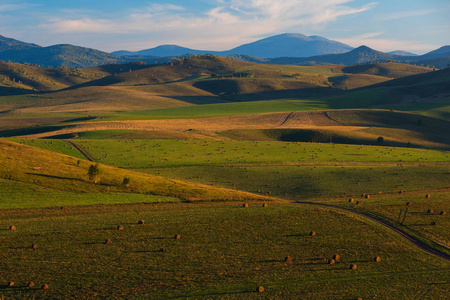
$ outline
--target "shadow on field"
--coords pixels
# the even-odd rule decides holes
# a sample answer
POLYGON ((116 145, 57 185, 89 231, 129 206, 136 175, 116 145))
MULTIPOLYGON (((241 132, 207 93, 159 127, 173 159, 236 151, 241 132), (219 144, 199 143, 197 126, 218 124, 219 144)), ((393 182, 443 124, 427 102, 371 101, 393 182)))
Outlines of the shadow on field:
POLYGON ((78 178, 64 177, 52 175, 43 174, 33 173, 25 173, 28 175, 32 175, 39 176, 43 177, 56 179, 71 180, 79 181, 83 182, 86 181, 78 178))
POLYGON ((46 133, 63 129, 67 128, 74 127, 73 125, 70 125, 66 126, 38 126, 23 128, 7 130, 0 131, 0 137, 10 137, 28 135, 44 133, 46 133))

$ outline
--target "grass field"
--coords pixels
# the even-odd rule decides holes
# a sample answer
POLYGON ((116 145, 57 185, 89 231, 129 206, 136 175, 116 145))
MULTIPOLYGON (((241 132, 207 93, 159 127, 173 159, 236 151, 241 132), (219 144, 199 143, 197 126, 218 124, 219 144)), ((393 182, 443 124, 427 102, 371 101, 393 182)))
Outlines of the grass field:
POLYGON ((110 65, 75 71, 3 64, 0 69, 23 77, 22 88, 51 91, 22 95, 14 81, 5 78, 0 84, 9 93, 0 97, 0 135, 9 139, 0 139, 0 293, 1 299, 298 299, 448 299, 450 262, 422 250, 396 233, 355 212, 373 216, 443 253, 450 254, 449 192, 450 174, 448 84, 450 76, 447 70, 432 72, 427 68, 391 63, 354 66, 319 66, 309 67, 251 64, 210 56, 197 56, 161 65, 110 65), (88 178, 88 168, 98 162, 101 172, 97 178, 88 178), (327 261, 337 254, 341 256, 332 265, 327 261), (264 293, 256 293, 257 286, 264 286, 264 293), (49 284, 49 290, 40 289, 43 284, 49 284), (37 284, 27 288, 29 280, 37 284), (62 71, 59 82, 54 79, 62 71))
POLYGON ((294 298, 301 294, 303 299, 352 299, 358 297, 369 298, 371 294, 383 299, 444 299, 448 288, 448 263, 435 258, 400 241, 387 231, 340 212, 296 204, 270 204, 267 208, 251 203, 248 209, 235 204, 174 204, 99 206, 61 209, 1 210, 0 228, 16 225, 17 231, 2 230, 1 276, 5 281, 15 281, 15 287, 3 287, 1 293, 5 298, 16 299, 32 298, 99 299, 121 298, 134 299, 153 298, 207 298, 252 299, 256 297, 271 298, 294 298), (337 254, 342 257, 333 265, 327 264, 327 259, 337 254), (33 289, 25 286, 30 280, 37 284, 33 289), (259 295, 256 291, 257 286, 263 286, 265 291, 259 295), (49 284, 50 290, 41 290, 40 285, 49 284), (356 270, 349 270, 350 263, 358 265, 356 270), (293 259, 289 264, 283 261, 288 255, 293 259), (382 257, 381 262, 373 262, 375 256, 382 257), (137 225, 137 220, 145 220, 145 225, 137 225), (318 232, 315 237, 308 236, 310 231, 318 232), (104 245, 105 239, 111 239, 112 244, 104 245), (117 225, 124 225, 124 230, 116 230, 117 225), (38 245, 38 249, 30 249, 33 243, 38 245), (173 239, 175 234, 181 235, 181 239, 173 239), (166 252, 159 252, 162 246, 166 252))
MULTIPOLYGON (((422 190, 449 187, 449 152, 430 150, 390 147, 303 143, 232 141, 168 140, 116 140, 79 139, 73 141, 90 157, 95 161, 122 168, 175 179, 234 189, 238 189, 254 193, 293 199, 305 199, 313 197, 370 194, 408 190, 422 190)), ((54 151, 67 148, 52 144, 45 140, 36 141, 23 139, 19 141, 37 146, 54 146, 54 151)))

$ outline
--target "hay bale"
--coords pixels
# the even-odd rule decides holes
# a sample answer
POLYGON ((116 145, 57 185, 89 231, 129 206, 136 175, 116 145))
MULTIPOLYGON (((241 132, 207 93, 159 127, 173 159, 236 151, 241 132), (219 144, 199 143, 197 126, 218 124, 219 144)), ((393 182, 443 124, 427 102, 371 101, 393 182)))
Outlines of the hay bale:
POLYGON ((110 239, 106 239, 104 243, 105 244, 112 244, 112 241, 110 239))
POLYGON ((246 202, 244 205, 243 203, 243 207, 246 208, 249 206, 246 202))
POLYGON ((10 287, 16 286, 14 285, 16 284, 12 281, 8 282, 7 286, 10 287))
POLYGON ((445 215, 447 213, 444 211, 442 211, 441 210, 440 215, 445 215))
POLYGON ((430 225, 435 226, 436 224, 435 220, 434 222, 433 220, 430 224, 430 225))
POLYGON ((288 263, 292 262, 292 258, 290 256, 286 256, 284 260, 284 262, 288 263))
POLYGON ((262 286, 258 286, 256 290, 256 292, 260 292, 258 293, 264 292, 264 288, 262 286))
POLYGON ((139 225, 143 225, 145 223, 144 220, 139 220, 138 223, 139 225))
POLYGON ((35 283, 31 281, 27 283, 27 286, 30 287, 30 288, 35 286, 35 283))
POLYGON ((333 259, 328 259, 328 264, 335 264, 335 260, 333 259))
POLYGON ((62 205, 61 210, 65 210, 67 208, 63 206, 62 205))
POLYGON ((349 203, 353 203, 354 201, 354 199, 349 199, 349 203))
POLYGON ((361 205, 363 203, 361 201, 357 201, 356 203, 357 205, 361 205))
POLYGON ((374 257, 374 261, 376 262, 380 262, 381 260, 381 258, 377 256, 378 257, 374 257))
POLYGON ((364 197, 368 199, 369 197, 370 199, 370 195, 368 194, 364 197))
POLYGON ((36 244, 32 244, 31 248, 34 249, 38 249, 38 245, 36 244))
POLYGON ((413 204, 411 202, 407 202, 406 204, 407 206, 411 206, 413 204))
POLYGON ((166 249, 163 247, 162 247, 158 250, 161 252, 166 252, 166 249))
POLYGON ((405 191, 399 191, 399 194, 401 194, 405 191))
POLYGON ((312 231, 308 234, 311 236, 315 236, 316 234, 316 232, 312 231))
POLYGON ((41 289, 46 290, 50 289, 48 288, 50 287, 46 284, 43 284, 41 288, 41 289))
POLYGON ((337 254, 333 256, 333 259, 336 260, 340 260, 340 255, 337 254))
POLYGON ((433 209, 428 209, 427 212, 428 214, 432 214, 434 212, 433 209))
POLYGON ((16 227, 14 226, 10 226, 10 228, 8 228, 12 231, 15 231, 16 229, 16 227))
POLYGON ((356 264, 352 264, 348 267, 352 270, 353 270, 357 269, 357 265, 356 264))
POLYGON ((121 225, 118 225, 117 228, 117 230, 122 230, 125 228, 121 225))
POLYGON ((174 236, 174 239, 181 239, 181 235, 177 234, 174 236))
POLYGON ((264 202, 263 207, 268 207, 268 205, 269 204, 265 203, 264 202))
POLYGON ((431 198, 431 196, 432 195, 428 194, 427 193, 426 198, 431 198))

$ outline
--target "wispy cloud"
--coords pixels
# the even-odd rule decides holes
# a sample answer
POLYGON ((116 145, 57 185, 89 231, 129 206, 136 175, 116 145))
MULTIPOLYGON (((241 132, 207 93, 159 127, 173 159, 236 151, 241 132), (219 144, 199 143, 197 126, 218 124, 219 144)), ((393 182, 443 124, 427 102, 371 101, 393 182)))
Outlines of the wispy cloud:
POLYGON ((20 5, 12 4, 0 4, 0 12, 12 11, 15 10, 20 9, 21 6, 20 5))
POLYGON ((406 11, 390 14, 386 14, 388 15, 378 17, 378 20, 381 21, 397 20, 398 19, 408 18, 422 16, 432 14, 438 12, 438 10, 436 9, 429 9, 427 10, 422 10, 406 11))
MULTIPOLYGON (((284 32, 297 27, 304 27, 319 26, 333 22, 343 16, 360 13, 371 9, 376 6, 376 2, 357 7, 347 6, 353 0, 286 0, 282 1, 264 0, 216 0, 213 8, 200 14, 190 12, 189 7, 185 7, 168 4, 154 4, 139 10, 135 9, 127 12, 124 17, 113 20, 104 16, 97 18, 93 15, 75 19, 70 17, 54 19, 41 27, 56 33, 60 34, 69 33, 76 34, 80 33, 117 34, 123 33, 132 34, 140 33, 146 35, 147 40, 156 35, 160 38, 158 42, 172 42, 168 39, 161 41, 161 37, 169 37, 174 42, 181 43, 185 46, 206 47, 217 49, 250 41, 257 37, 284 32)), ((147 43, 147 47, 155 46, 147 43)))

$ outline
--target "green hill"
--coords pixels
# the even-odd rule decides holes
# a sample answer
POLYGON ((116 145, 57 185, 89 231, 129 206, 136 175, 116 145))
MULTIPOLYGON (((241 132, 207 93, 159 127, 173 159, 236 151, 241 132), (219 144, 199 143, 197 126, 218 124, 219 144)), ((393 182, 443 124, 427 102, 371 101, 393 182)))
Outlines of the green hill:
POLYGON ((262 199, 262 197, 243 192, 197 185, 145 174, 124 170, 104 165, 100 166, 102 171, 100 182, 96 185, 88 178, 87 171, 92 163, 72 157, 15 143, 5 141, 0 139, 0 178, 12 182, 20 182, 59 191, 83 193, 127 193, 148 194, 174 197, 186 200, 226 200, 262 199), (132 184, 128 187, 122 184, 124 177, 132 178, 132 184))

